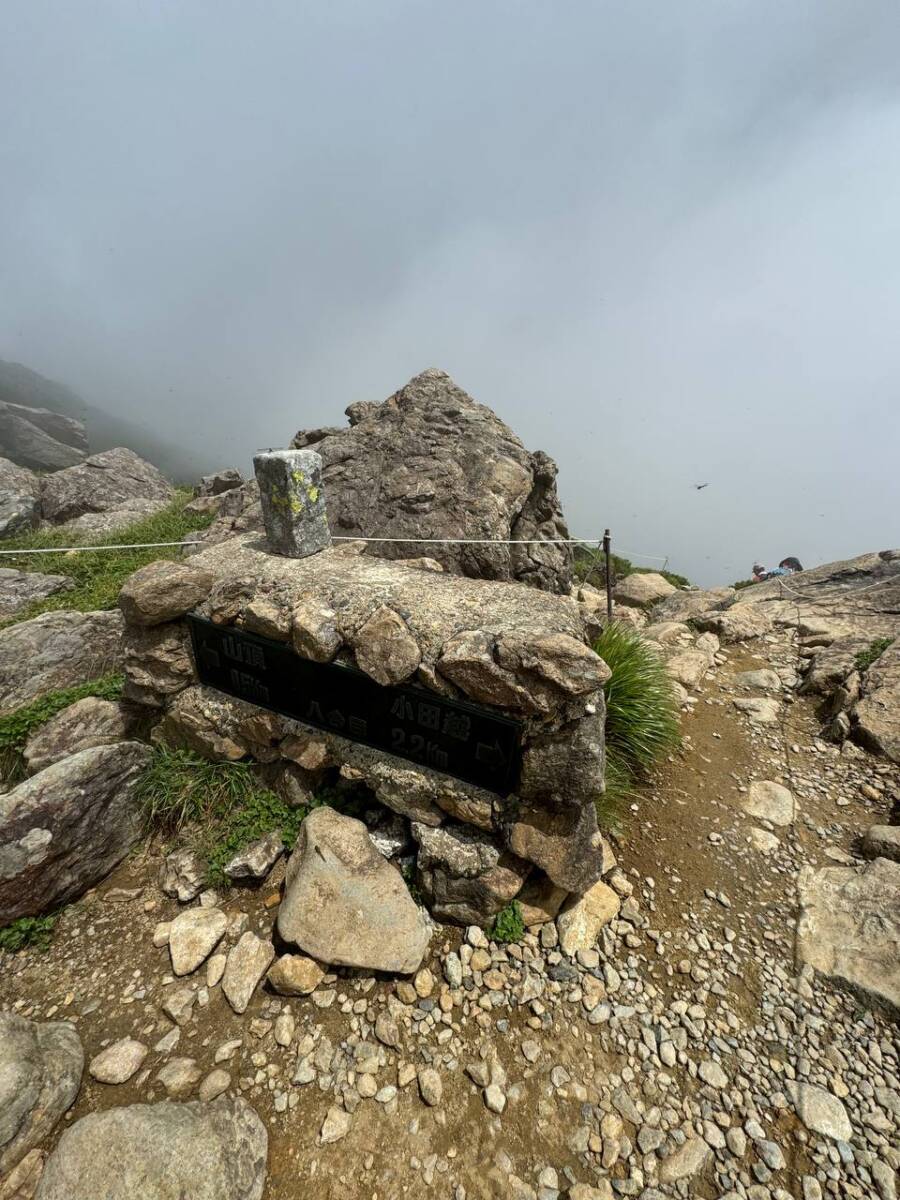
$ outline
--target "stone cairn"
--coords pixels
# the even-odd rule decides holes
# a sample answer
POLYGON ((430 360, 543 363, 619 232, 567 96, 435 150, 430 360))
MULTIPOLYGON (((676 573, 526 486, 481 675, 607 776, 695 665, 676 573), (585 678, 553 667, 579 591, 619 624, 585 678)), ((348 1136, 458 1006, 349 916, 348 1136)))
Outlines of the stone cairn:
POLYGON ((307 804, 323 785, 353 790, 365 824, 330 810, 316 810, 306 820, 290 860, 278 926, 282 939, 325 961, 405 971, 414 970, 426 948, 406 905, 414 906, 399 871, 414 881, 434 918, 466 925, 487 925, 513 898, 520 901, 527 925, 541 924, 597 888, 612 859, 598 830, 595 802, 603 788, 605 663, 589 647, 584 610, 575 600, 518 584, 451 576, 430 559, 388 561, 364 554, 364 541, 330 544, 317 453, 301 450, 268 452, 255 460, 267 536, 252 531, 213 545, 183 563, 160 562, 140 569, 124 586, 126 696, 156 712, 155 740, 193 750, 212 760, 255 759, 267 783, 292 803, 307 804), (287 645, 306 660, 352 664, 381 686, 410 685, 420 692, 422 719, 428 724, 434 696, 465 700, 521 723, 521 767, 514 791, 504 796, 346 738, 340 728, 325 732, 199 683, 186 618, 192 612, 220 627, 244 630, 287 645), (340 925, 364 905, 372 944, 379 920, 406 931, 404 949, 394 944, 363 962, 341 943, 340 925))

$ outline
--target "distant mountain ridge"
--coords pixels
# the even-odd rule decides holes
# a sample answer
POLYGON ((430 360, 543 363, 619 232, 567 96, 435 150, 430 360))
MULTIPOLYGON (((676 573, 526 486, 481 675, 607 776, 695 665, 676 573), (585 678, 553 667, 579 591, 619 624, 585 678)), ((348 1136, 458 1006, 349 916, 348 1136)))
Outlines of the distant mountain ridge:
POLYGON ((20 363, 0 359, 0 455, 33 469, 54 470, 80 462, 86 453, 94 453, 121 446, 131 449, 178 482, 191 482, 197 473, 197 464, 189 453, 159 437, 138 423, 118 416, 86 401, 71 388, 46 377, 20 363), (61 414, 68 422, 50 420, 50 414, 61 414), (83 426, 82 437, 78 437, 75 422, 83 426))

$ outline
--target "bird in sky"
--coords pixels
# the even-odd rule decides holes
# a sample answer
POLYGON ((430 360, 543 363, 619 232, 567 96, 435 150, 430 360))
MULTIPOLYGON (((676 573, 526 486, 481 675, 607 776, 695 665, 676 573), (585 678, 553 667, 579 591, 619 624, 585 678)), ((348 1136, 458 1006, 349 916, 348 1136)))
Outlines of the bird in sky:
POLYGON ((702 483, 700 484, 695 484, 694 486, 697 491, 701 490, 709 486, 708 483, 702 483))

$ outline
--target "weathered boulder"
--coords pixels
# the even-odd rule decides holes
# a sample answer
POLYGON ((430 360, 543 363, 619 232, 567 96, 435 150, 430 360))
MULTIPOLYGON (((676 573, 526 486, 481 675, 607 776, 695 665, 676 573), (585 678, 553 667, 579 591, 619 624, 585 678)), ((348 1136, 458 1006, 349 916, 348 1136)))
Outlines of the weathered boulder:
POLYGON ((82 612, 59 609, 0 630, 0 713, 8 712, 46 693, 99 677, 116 669, 121 660, 122 618, 118 612, 82 612))
POLYGON ((473 400, 442 370, 425 370, 382 404, 353 405, 348 411, 350 429, 305 431, 294 437, 293 446, 313 446, 323 459, 323 477, 332 534, 359 537, 511 540, 522 545, 436 545, 426 542, 383 543, 373 548, 384 558, 431 557, 455 573, 490 579, 517 579, 547 590, 568 594, 572 571, 571 549, 550 541, 569 537, 555 488, 556 466, 544 453, 529 454, 517 437, 491 410, 473 400))
POLYGON ((33 603, 60 592, 71 590, 75 583, 67 576, 19 570, 10 568, 0 567, 0 619, 4 619, 17 615, 33 603))
POLYGON ((726 607, 731 604, 737 594, 734 588, 724 587, 704 590, 695 589, 685 590, 676 590, 653 607, 652 617, 654 622, 685 622, 693 619, 702 613, 726 607))
POLYGON ((775 612, 772 605, 763 606, 735 604, 723 611, 715 610, 698 613, 692 618, 698 629, 715 632, 726 645, 759 637, 771 631, 775 623, 775 612))
POLYGON ((406 623, 400 615, 389 607, 382 604, 358 630, 354 640, 354 647, 357 664, 380 685, 387 686, 402 683, 411 677, 420 665, 421 652, 406 623))
POLYGON ((463 925, 487 925, 521 890, 531 868, 529 864, 504 848, 498 839, 472 826, 450 823, 437 828, 413 823, 412 832, 419 845, 417 861, 418 881, 429 908, 436 918, 463 925))
POLYGON ((524 803, 512 810, 510 823, 506 827, 508 845, 515 854, 539 866, 556 885, 568 891, 581 893, 586 891, 600 878, 602 871, 602 838, 597 825, 596 810, 594 804, 553 806, 539 803, 524 803))
POLYGON ((705 676, 712 664, 712 657, 699 648, 686 648, 673 654, 666 660, 665 667, 669 676, 684 687, 690 690, 695 689, 705 676))
POLYGON ((0 537, 10 536, 27 532, 37 526, 40 520, 39 495, 39 477, 29 470, 20 466, 8 459, 0 457, 0 537))
POLYGON ((260 761, 269 761, 277 757, 274 747, 284 735, 286 728, 284 719, 248 703, 225 695, 209 687, 195 685, 178 694, 152 735, 157 742, 193 750, 212 760, 236 761, 250 753, 260 761))
POLYGON ((784 1086, 791 1098, 798 1116, 807 1129, 824 1137, 843 1142, 850 1142, 853 1134, 853 1129, 845 1108, 840 1099, 822 1088, 805 1082, 788 1080, 784 1086))
POLYGON ((29 738, 23 751, 29 773, 33 774, 56 762, 82 750, 98 746, 115 744, 127 738, 132 722, 127 710, 119 703, 94 697, 87 697, 70 705, 37 729, 29 738))
POLYGON ((782 688, 781 679, 775 671, 770 669, 760 669, 756 670, 748 670, 736 673, 733 678, 733 682, 738 686, 766 692, 780 692, 782 688))
POLYGON ((676 588, 661 575, 654 572, 632 573, 617 583, 613 591, 613 597, 616 603, 628 607, 646 608, 655 604, 676 592, 676 588))
POLYGON ((193 609, 208 596, 213 582, 212 576, 190 564, 162 560, 147 565, 133 573, 124 584, 119 595, 119 605, 129 625, 156 626, 182 616, 193 609))
POLYGON ((16 405, 0 403, 0 453, 16 463, 33 470, 55 472, 83 462, 85 457, 83 450, 59 440, 40 426, 41 410, 32 410, 16 405))
POLYGON ((41 505, 43 518, 57 525, 89 513, 123 512, 132 509, 139 515, 146 515, 148 501, 157 509, 167 506, 174 496, 174 488, 157 469, 130 450, 120 447, 93 455, 77 465, 67 467, 43 478, 41 482, 41 505))
POLYGON ((134 1105, 86 1115, 66 1131, 48 1160, 35 1200, 155 1200, 174 1200, 183 1197, 192 1200, 261 1200, 265 1183, 268 1142, 265 1127, 252 1108, 242 1099, 219 1098, 211 1103, 166 1101, 152 1105, 134 1105))
POLYGON ((808 866, 803 868, 798 879, 798 890, 801 909, 797 924, 796 958, 872 1003, 900 1013, 900 958, 896 952, 900 940, 900 863, 877 857, 860 871, 853 868, 829 867, 818 870, 808 866))
POLYGON ((138 776, 151 757, 150 748, 136 741, 86 749, 54 764, 0 796, 0 926, 24 916, 36 915, 79 897, 89 887, 101 880, 125 855, 140 835, 140 817, 135 791, 138 776))
POLYGON ((202 477, 196 492, 201 496, 216 496, 239 487, 244 481, 240 471, 234 468, 225 468, 213 473, 202 477))
POLYGON ((323 963, 410 974, 419 967, 430 939, 429 931, 400 874, 372 845, 364 824, 323 806, 312 811, 302 824, 297 844, 288 862, 284 893, 276 925, 283 940, 323 963))
POLYGON ((734 698, 733 705, 741 711, 746 713, 750 720, 757 724, 774 724, 778 722, 781 710, 778 701, 771 697, 750 697, 746 698, 734 698))
POLYGON ((75 1027, 67 1022, 39 1023, 9 1012, 0 1014, 0 1181, 34 1147, 45 1139, 74 1101, 79 1089, 84 1063, 84 1053, 75 1027))
POLYGON ((863 838, 862 843, 862 850, 865 857, 872 859, 881 857, 900 863, 900 825, 893 826, 877 825, 869 828, 863 838))

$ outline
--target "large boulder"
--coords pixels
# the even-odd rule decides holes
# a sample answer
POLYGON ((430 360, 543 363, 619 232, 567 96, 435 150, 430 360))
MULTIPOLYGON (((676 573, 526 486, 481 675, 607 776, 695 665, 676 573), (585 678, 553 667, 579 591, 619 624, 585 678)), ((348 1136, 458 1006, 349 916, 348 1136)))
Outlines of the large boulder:
POLYGON ((141 834, 141 820, 135 792, 138 776, 151 757, 150 748, 135 741, 86 749, 46 768, 0 797, 0 927, 22 917, 40 914, 76 898, 103 878, 124 857, 141 834))
POLYGON ((347 408, 351 428, 310 430, 299 433, 291 444, 297 447, 313 446, 321 456, 330 527, 334 536, 401 538, 512 540, 522 545, 437 545, 426 542, 376 544, 378 556, 405 559, 428 556, 455 573, 489 579, 517 579, 549 591, 568 593, 572 575, 572 549, 561 545, 526 544, 533 541, 569 538, 556 489, 556 464, 543 452, 529 453, 518 438, 490 409, 472 399, 442 370, 425 370, 383 403, 360 403, 347 408))
POLYGON ((83 613, 71 610, 57 610, 0 630, 0 714, 13 710, 44 694, 105 675, 120 666, 123 623, 121 613, 109 611, 83 613))
POLYGON ((36 527, 40 519, 40 510, 38 501, 40 481, 34 473, 5 458, 0 458, 0 537, 20 534, 36 527))
POLYGON ((126 512, 131 508, 137 516, 146 515, 149 501, 151 508, 162 508, 173 499, 174 488, 157 469, 129 449, 119 447, 91 456, 83 462, 45 477, 41 484, 41 505, 44 518, 57 525, 89 513, 126 512))
POLYGON ((521 891, 532 866, 504 848, 498 839, 483 831, 463 824, 449 823, 437 828, 413 823, 413 834, 419 845, 417 863, 419 883, 431 913, 439 919, 462 925, 486 925, 521 891))
MULTIPOLYGON (((0 453, 18 464, 36 470, 54 472, 80 464, 85 458, 84 449, 68 444, 49 433, 38 422, 53 424, 45 419, 58 416, 43 410, 31 410, 18 405, 0 403, 0 453)), ((63 421, 68 418, 56 418, 63 421)))
POLYGON ((36 1196, 38 1200, 211 1200, 260 1200, 265 1185, 268 1144, 266 1129, 254 1110, 242 1098, 221 1098, 211 1103, 166 1101, 153 1105, 135 1105, 86 1115, 65 1132, 47 1162, 36 1196))
POLYGON ((398 870, 381 855, 371 841, 364 824, 324 806, 313 810, 302 824, 299 838, 287 866, 284 897, 278 913, 277 928, 282 939, 323 963, 407 974, 419 969, 431 935, 422 914, 414 902, 398 870))
POLYGON ((120 703, 95 697, 86 697, 70 705, 41 726, 29 737, 23 752, 29 772, 33 774, 58 761, 87 748, 114 744, 126 739, 132 722, 129 714, 120 703))
POLYGON ((678 590, 660 574, 653 572, 637 572, 626 577, 616 584, 613 594, 616 603, 628 607, 648 608, 674 593, 678 590))
POLYGON ((7 619, 16 615, 26 609, 32 604, 60 592, 71 590, 75 583, 67 576, 20 570, 0 566, 0 619, 7 619))
POLYGON ((900 940, 900 863, 877 857, 861 870, 841 867, 803 868, 798 879, 798 890, 801 909, 797 924, 796 951, 798 959, 872 1003, 900 1014, 900 957, 896 951, 900 940))
POLYGON ((46 1138, 76 1098, 82 1077, 84 1055, 79 1037, 73 1025, 67 1022, 38 1023, 12 1013, 0 1013, 0 1181, 36 1146, 46 1138))
POLYGON ((127 579, 120 592, 119 605, 129 625, 156 626, 183 616, 208 596, 213 580, 211 575, 186 563, 160 560, 137 570, 127 579))

